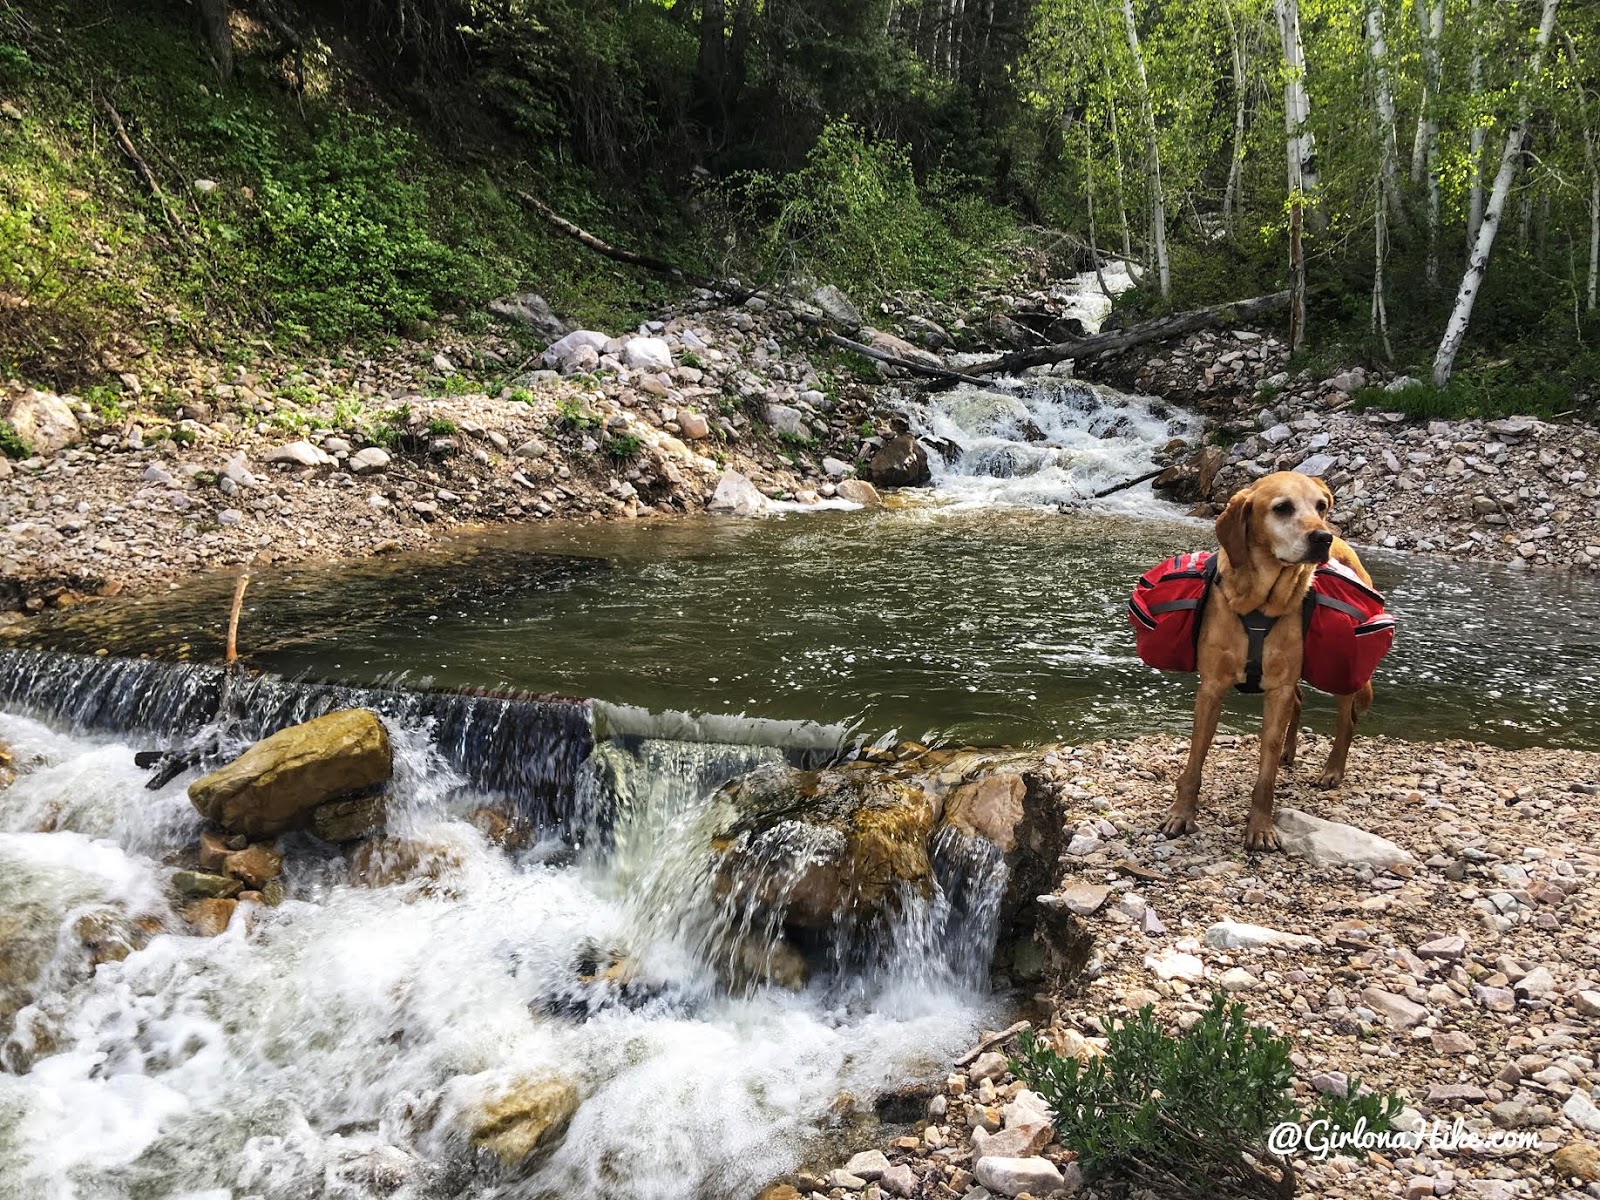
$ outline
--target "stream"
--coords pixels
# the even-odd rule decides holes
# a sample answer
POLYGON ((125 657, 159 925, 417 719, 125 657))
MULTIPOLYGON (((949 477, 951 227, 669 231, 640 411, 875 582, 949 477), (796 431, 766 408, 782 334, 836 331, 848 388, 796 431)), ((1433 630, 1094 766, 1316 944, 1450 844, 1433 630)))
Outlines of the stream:
MULTIPOLYGON (((240 631, 251 680, 228 684, 216 667, 232 578, 205 579, 166 595, 86 606, 32 622, 15 648, 0 650, 0 734, 20 774, 0 799, 0 998, 0 1198, 144 1198, 746 1197, 782 1173, 884 1141, 872 1097, 909 1080, 939 1077, 982 1028, 1005 1024, 1014 1001, 990 992, 984 971, 995 932, 951 899, 1004 881, 993 863, 946 863, 929 898, 908 904, 869 962, 817 973, 803 989, 731 987, 715 972, 702 931, 727 900, 706 886, 707 797, 762 764, 820 765, 856 739, 998 745, 1185 729, 1193 684, 1149 671, 1134 658, 1122 608, 1133 577, 1171 552, 1210 543, 1211 533, 1138 489, 1098 503, 1084 497, 1141 469, 1168 437, 1193 435, 1195 420, 1164 405, 1054 379, 1005 393, 950 392, 917 420, 952 450, 930 488, 875 511, 592 525, 541 524, 450 543, 407 559, 270 569, 252 581, 240 631), (337 849, 300 834, 286 838, 288 900, 212 938, 191 937, 172 911, 164 881, 201 830, 184 790, 194 770, 151 792, 132 754, 153 745, 193 745, 217 762, 273 729, 352 704, 382 713, 397 751, 389 828, 434 848, 448 867, 429 884, 352 887, 337 849), (504 1172, 467 1147, 459 1115, 483 1092, 553 1070, 571 1078, 582 1101, 557 1149, 526 1171, 504 1172), (596 1003, 580 979, 618 952, 635 959, 651 986, 639 1003, 596 1003), (511 853, 490 843, 469 818, 485 803, 513 807, 538 835, 511 853), (135 923, 147 934, 131 952, 101 953, 96 930, 135 923)), ((1600 597, 1566 577, 1376 555, 1369 564, 1402 623, 1369 728, 1398 736, 1595 747, 1600 737, 1600 597)), ((1224 720, 1249 729, 1259 707, 1241 697, 1224 720)), ((1314 698, 1306 722, 1327 725, 1332 705, 1314 698)))

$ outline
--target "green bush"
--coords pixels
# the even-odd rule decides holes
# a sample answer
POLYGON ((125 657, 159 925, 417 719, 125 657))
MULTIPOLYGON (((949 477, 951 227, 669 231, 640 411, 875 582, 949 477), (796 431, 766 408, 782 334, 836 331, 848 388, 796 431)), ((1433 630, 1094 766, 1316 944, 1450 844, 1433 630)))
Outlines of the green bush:
POLYGON ((643 441, 639 435, 630 433, 621 433, 613 436, 608 440, 606 451, 609 457, 618 462, 626 462, 637 458, 643 447, 643 441))
POLYGON ((740 177, 735 184, 746 217, 760 227, 760 254, 768 270, 780 275, 811 274, 861 296, 872 296, 898 288, 919 287, 944 295, 968 286, 1016 229, 1006 213, 964 191, 955 177, 940 177, 926 194, 917 184, 907 152, 894 142, 872 140, 847 120, 826 125, 800 170, 782 176, 759 172, 740 177))
POLYGON ((31 453, 30 449, 17 432, 13 425, 7 420, 0 419, 0 453, 9 458, 19 459, 28 457, 31 453))
POLYGON ((1157 1023, 1150 1005, 1120 1024, 1108 1018, 1108 1052, 1084 1064, 1057 1054, 1026 1033, 1012 1070, 1052 1106, 1061 1143, 1076 1152, 1086 1178, 1149 1186, 1162 1196, 1277 1196, 1292 1191, 1292 1166, 1268 1149, 1267 1134, 1281 1122, 1327 1120, 1330 1129, 1353 1130, 1362 1119, 1368 1132, 1384 1132, 1403 1107, 1398 1096, 1358 1095, 1359 1083, 1352 1080, 1349 1098, 1324 1098, 1311 1113, 1302 1112, 1291 1095, 1290 1042, 1247 1022, 1244 1005, 1216 994, 1204 1016, 1186 1031, 1172 1036, 1157 1023))
POLYGON ((363 117, 341 114, 314 144, 308 159, 263 180, 259 188, 260 268, 270 287, 279 323, 321 341, 369 333, 435 315, 441 305, 460 290, 464 279, 453 254, 428 229, 429 197, 416 172, 414 140, 407 134, 363 117))

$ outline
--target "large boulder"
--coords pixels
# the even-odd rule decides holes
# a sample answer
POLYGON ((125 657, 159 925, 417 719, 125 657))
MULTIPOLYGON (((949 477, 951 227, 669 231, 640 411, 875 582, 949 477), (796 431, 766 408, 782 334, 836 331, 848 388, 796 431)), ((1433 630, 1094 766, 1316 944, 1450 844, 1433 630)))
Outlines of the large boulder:
POLYGON ((554 314, 547 302, 538 293, 528 292, 490 301, 487 307, 490 312, 510 322, 521 325, 543 336, 553 339, 558 339, 564 336, 570 328, 567 323, 554 314))
POLYGON ((853 334, 864 325, 863 319, 858 309, 838 288, 832 285, 824 285, 817 288, 812 295, 812 301, 828 320, 836 325, 846 334, 853 334))
POLYGON ((896 903, 904 886, 926 895, 934 884, 927 843, 941 813, 938 798, 915 781, 856 762, 842 769, 804 771, 778 766, 759 770, 727 784, 717 797, 729 812, 725 828, 713 844, 721 857, 718 869, 718 889, 780 914, 790 928, 830 931, 842 924, 868 923, 896 903))
POLYGON ((611 340, 610 335, 590 330, 578 330, 564 335, 544 351, 542 361, 547 368, 562 369, 583 350, 587 349, 595 363, 611 340))
POLYGON ((926 452, 918 440, 910 434, 899 434, 890 438, 873 455, 867 465, 867 480, 876 485, 891 487, 918 486, 930 481, 931 473, 926 452))
POLYGON ((62 397, 54 393, 32 389, 28 389, 13 396, 6 410, 6 418, 24 444, 35 454, 49 455, 80 440, 81 428, 74 412, 62 397))
POLYGON ((281 731, 257 743, 237 759, 189 785, 190 799, 203 816, 229 830, 255 838, 274 836, 306 824, 313 809, 328 801, 382 787, 392 776, 392 751, 387 731, 376 714, 363 708, 332 713, 281 731))
POLYGON ((750 479, 732 468, 726 468, 707 506, 709 511, 740 516, 761 516, 770 510, 770 503, 765 495, 758 490, 750 479))

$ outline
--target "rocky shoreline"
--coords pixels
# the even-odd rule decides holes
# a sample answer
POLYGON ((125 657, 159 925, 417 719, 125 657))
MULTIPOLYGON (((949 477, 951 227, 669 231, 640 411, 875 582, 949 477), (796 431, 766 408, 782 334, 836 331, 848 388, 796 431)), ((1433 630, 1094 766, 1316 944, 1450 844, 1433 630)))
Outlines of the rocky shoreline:
MULTIPOLYGON (((352 357, 228 367, 200 357, 126 362, 119 396, 61 397, 12 385, 2 407, 33 453, 20 462, 0 457, 0 614, 39 611, 245 563, 360 557, 423 544, 453 531, 554 518, 598 519, 717 510, 749 515, 780 505, 875 504, 877 488, 925 482, 928 449, 908 437, 899 386, 885 387, 882 366, 828 345, 817 326, 828 321, 883 353, 936 365, 935 349, 1027 338, 1018 322, 994 315, 973 330, 952 310, 933 322, 911 301, 879 315, 900 334, 869 329, 844 298, 824 288, 816 300, 770 305, 759 296, 733 309, 706 293, 623 336, 571 331, 533 303, 514 309, 535 331, 451 329, 378 360, 352 357)), ((1212 429, 1208 445, 1168 448, 1180 461, 1156 482, 1158 492, 1207 516, 1239 486, 1271 470, 1300 468, 1330 478, 1346 535, 1358 543, 1536 566, 1600 569, 1600 434, 1587 426, 1531 420, 1409 422, 1380 408, 1357 412, 1353 393, 1365 386, 1407 387, 1355 369, 1324 379, 1287 374, 1288 349, 1272 334, 1245 329, 1195 334, 1150 354, 1148 347, 1079 364, 1083 377, 1160 395, 1205 414, 1212 429)), ((1039 321, 1067 303, 1058 288, 1000 302, 1039 321)))
MULTIPOLYGON (((1223 737, 1212 754, 1199 834, 1169 843, 1154 833, 1187 749, 1181 738, 1150 737, 1042 750, 1029 775, 1049 780, 1061 799, 1072 839, 1051 904, 1076 915, 1094 938, 1095 956, 1076 987, 1035 998, 1050 1012, 1038 1030, 1064 1054, 1098 1053, 1106 1021, 1150 1005, 1168 1027, 1187 1027, 1217 989, 1247 1004, 1249 1015, 1294 1041, 1295 1093, 1304 1103, 1358 1079, 1365 1087, 1404 1094, 1406 1127, 1461 1124, 1469 1132, 1525 1131, 1538 1143, 1523 1153, 1441 1149, 1297 1160, 1307 1194, 1349 1198, 1461 1196, 1494 1198, 1595 1195, 1600 1177, 1600 1074, 1593 1052, 1600 1025, 1600 962, 1595 958, 1600 850, 1593 835, 1593 797, 1600 793, 1600 754, 1557 750, 1507 750, 1463 742, 1417 744, 1358 737, 1344 788, 1318 792, 1304 766, 1280 785, 1280 823, 1302 830, 1289 854, 1247 855, 1241 837, 1255 757, 1253 738, 1223 737)), ((1004 1053, 1017 1047, 1009 1036, 987 1040, 925 1091, 911 1132, 840 1163, 773 1184, 765 1200, 1085 1194, 1072 1156, 1038 1126, 1039 1100, 1010 1073, 1004 1053)), ((1324 747, 1318 737, 1301 740, 1307 763, 1324 747)))

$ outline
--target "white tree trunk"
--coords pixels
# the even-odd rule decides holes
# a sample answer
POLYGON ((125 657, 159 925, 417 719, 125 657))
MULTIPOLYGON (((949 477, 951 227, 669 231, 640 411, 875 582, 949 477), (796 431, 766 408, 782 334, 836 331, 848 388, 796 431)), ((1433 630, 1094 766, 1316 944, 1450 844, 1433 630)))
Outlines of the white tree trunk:
POLYGON ((1131 229, 1127 214, 1125 169, 1118 122, 1115 92, 1108 76, 1106 89, 1109 130, 1112 141, 1119 218, 1124 262, 1131 264, 1133 260, 1131 245, 1131 229))
POLYGON ((1435 386, 1442 388, 1448 384, 1453 370, 1454 361, 1467 332, 1474 303, 1487 268, 1495 237, 1518 166, 1526 134, 1532 94, 1541 73, 1543 57, 1554 27, 1559 0, 1543 0, 1542 17, 1527 75, 1519 94, 1516 120, 1507 135, 1499 166, 1469 264, 1462 278, 1455 304, 1435 358, 1432 375, 1435 386))
POLYGON ((1380 336, 1386 357, 1392 360, 1393 354, 1387 325, 1385 274, 1388 237, 1386 187, 1381 175, 1376 182, 1377 193, 1374 200, 1375 257, 1373 289, 1371 309, 1371 324, 1373 331, 1380 336))
MULTIPOLYGON (((1486 131, 1479 121, 1475 119, 1470 138, 1469 187, 1467 230, 1469 247, 1475 244, 1483 216, 1484 200, 1482 162, 1486 131)), ((1477 0, 1471 0, 1472 18, 1469 23, 1474 45, 1469 72, 1469 92, 1474 114, 1482 93, 1482 63, 1479 33, 1476 20, 1477 0)))
POLYGON ((1587 309, 1591 314, 1596 312, 1600 301, 1597 291, 1600 287, 1600 170, 1596 166, 1596 157, 1592 137, 1588 143, 1589 164, 1591 176, 1591 188, 1590 207, 1591 218, 1589 270, 1587 288, 1587 309))
POLYGON ((1313 138, 1308 126, 1309 102, 1305 87, 1304 53, 1301 41, 1298 0, 1273 0, 1285 63, 1285 113, 1287 184, 1290 208, 1289 217, 1291 280, 1290 329, 1291 349, 1298 349, 1304 345, 1306 278, 1303 242, 1306 200, 1316 187, 1313 138))
POLYGON ((1160 291, 1163 298, 1171 298, 1170 266, 1167 251, 1165 202, 1160 173, 1160 160, 1157 130, 1144 61, 1140 48, 1132 0, 1122 0, 1125 30, 1139 85, 1142 112, 1146 128, 1148 165, 1151 191, 1152 250, 1157 263, 1160 291))
POLYGON ((1383 194, 1382 199, 1394 216, 1400 216, 1401 192, 1399 174, 1396 116, 1385 41, 1383 0, 1366 0, 1366 32, 1368 53, 1373 64, 1375 79, 1375 98, 1380 146, 1380 184, 1383 194))
POLYGON ((1415 0, 1415 9, 1420 28, 1425 80, 1418 149, 1414 154, 1414 171, 1416 164, 1416 153, 1420 153, 1424 163, 1427 185, 1427 219, 1428 251, 1426 273, 1429 284, 1437 284, 1439 267, 1438 248, 1440 209, 1440 187, 1438 157, 1438 122, 1436 113, 1442 81, 1441 48, 1444 20, 1444 0, 1434 0, 1431 11, 1426 0, 1415 0))
POLYGON ((1231 237, 1234 227, 1233 216, 1236 203, 1242 207, 1242 170, 1244 162, 1247 108, 1247 62, 1244 44, 1231 10, 1232 0, 1222 0, 1222 10, 1229 31, 1235 98, 1235 115, 1233 140, 1229 171, 1222 203, 1222 216, 1224 227, 1231 237))

